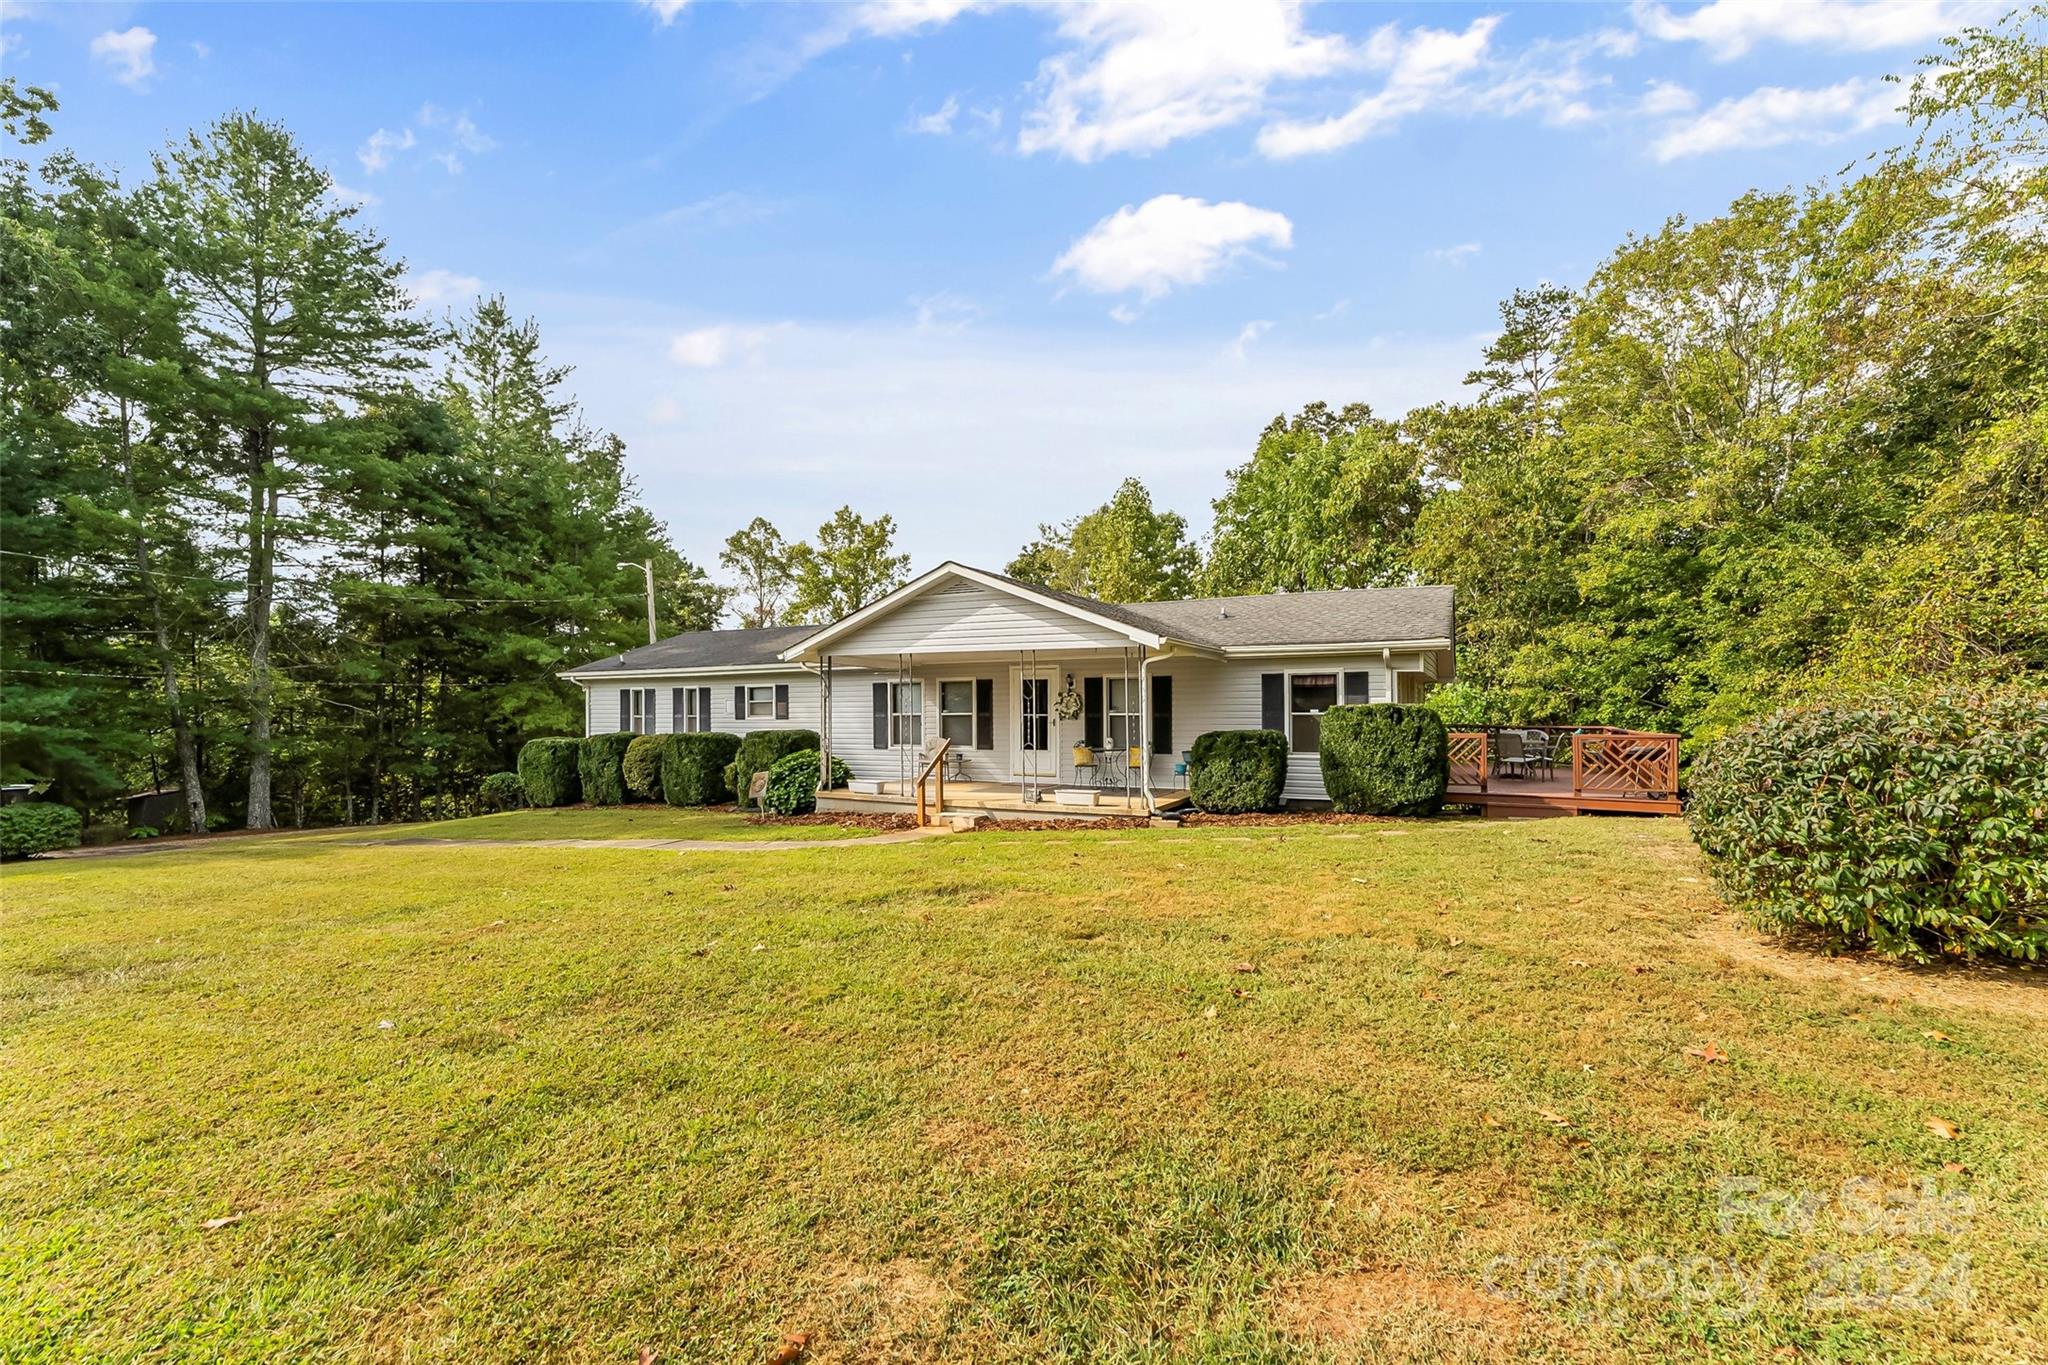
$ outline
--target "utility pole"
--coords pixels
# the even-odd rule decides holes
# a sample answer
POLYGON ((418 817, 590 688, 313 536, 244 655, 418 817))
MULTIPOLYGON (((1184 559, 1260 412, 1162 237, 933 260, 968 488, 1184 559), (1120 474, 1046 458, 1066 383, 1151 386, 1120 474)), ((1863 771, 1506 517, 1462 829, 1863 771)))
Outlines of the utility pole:
POLYGON ((656 643, 657 639, 655 592, 651 560, 641 563, 620 562, 615 566, 621 569, 638 568, 643 571, 645 578, 648 635, 650 644, 656 643))

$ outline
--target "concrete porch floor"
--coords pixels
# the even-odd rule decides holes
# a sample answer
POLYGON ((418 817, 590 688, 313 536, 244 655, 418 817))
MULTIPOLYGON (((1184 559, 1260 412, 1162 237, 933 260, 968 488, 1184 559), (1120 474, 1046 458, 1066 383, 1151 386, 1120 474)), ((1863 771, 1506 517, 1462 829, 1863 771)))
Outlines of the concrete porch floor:
MULTIPOLYGON (((1036 803, 1025 801, 1018 784, 949 779, 944 786, 944 809, 948 812, 969 811, 999 816, 1005 814, 1041 819, 1090 819, 1147 814, 1144 797, 1134 790, 1127 796, 1121 788, 1041 787, 1036 803), (1092 794, 1094 804, 1072 804, 1056 799, 1055 792, 1092 794)), ((880 794, 838 790, 818 794, 817 809, 821 812, 870 812, 915 810, 915 793, 897 790, 902 784, 893 781, 884 783, 880 794)), ((1154 789, 1154 806, 1162 812, 1186 806, 1189 794, 1183 789, 1154 789)), ((927 786, 928 797, 936 795, 936 783, 927 786)))

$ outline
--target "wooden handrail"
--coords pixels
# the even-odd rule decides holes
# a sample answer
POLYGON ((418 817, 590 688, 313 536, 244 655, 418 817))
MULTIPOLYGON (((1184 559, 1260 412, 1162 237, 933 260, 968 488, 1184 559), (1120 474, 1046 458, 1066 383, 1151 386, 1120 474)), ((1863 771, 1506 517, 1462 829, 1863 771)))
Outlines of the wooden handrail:
POLYGON ((1479 791, 1484 794, 1488 789, 1491 735, 1482 731, 1453 731, 1448 736, 1448 755, 1452 781, 1457 782, 1459 775, 1468 762, 1476 762, 1476 784, 1479 791))
POLYGON ((936 817, 943 812, 944 790, 944 774, 942 763, 953 743, 949 738, 942 738, 917 776, 915 784, 916 798, 916 824, 921 828, 927 824, 926 805, 926 781, 937 771, 936 791, 932 817, 936 817))

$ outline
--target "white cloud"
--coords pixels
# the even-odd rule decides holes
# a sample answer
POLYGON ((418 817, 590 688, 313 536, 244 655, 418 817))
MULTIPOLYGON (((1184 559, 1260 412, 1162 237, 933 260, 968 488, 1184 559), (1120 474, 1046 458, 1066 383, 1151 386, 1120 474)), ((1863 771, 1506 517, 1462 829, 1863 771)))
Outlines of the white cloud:
POLYGON ((954 122, 960 111, 960 105, 956 97, 949 95, 938 109, 929 114, 913 117, 909 126, 912 132, 929 135, 946 135, 952 133, 954 122))
POLYGON ((1690 89, 1677 83, 1651 79, 1637 106, 1640 113, 1655 117, 1687 112, 1697 107, 1697 97, 1690 89))
POLYGON ((484 284, 478 277, 435 268, 419 272, 408 272, 402 283, 417 307, 429 307, 468 302, 482 293, 484 284))
POLYGON ((370 191, 352 188, 341 183, 330 181, 330 192, 338 199, 345 203, 367 208, 374 208, 382 202, 381 197, 370 191))
POLYGON ((460 175, 465 167, 461 159, 455 152, 438 152, 430 154, 430 159, 443 168, 446 173, 452 176, 460 175))
POLYGON ((467 113, 449 113, 430 103, 423 104, 417 116, 418 125, 429 128, 447 128, 453 143, 463 151, 479 154, 493 150, 497 145, 494 139, 483 133, 467 113))
POLYGON ((190 48, 199 59, 204 60, 210 57, 211 53, 210 45, 203 41, 194 40, 189 43, 190 48))
POLYGON ((1327 309, 1313 315, 1312 320, 1319 322, 1334 320, 1343 316, 1348 312, 1352 301, 1348 298, 1339 298, 1327 309))
POLYGON ((1805 45, 1840 50, 1865 51, 1933 42, 1973 22, 1988 22, 2007 6, 2005 0, 1990 3, 1950 0, 1714 0, 1697 8, 1675 12, 1663 4, 1636 0, 1633 13, 1640 30, 1658 40, 1698 42, 1717 60, 1735 60, 1763 42, 1805 45))
POLYGON ((719 324, 673 335, 669 342, 668 355, 674 363, 690 368, 715 368, 742 361, 757 360, 764 354, 767 343, 783 327, 733 324, 719 324))
POLYGON ((1483 248, 1480 242, 1466 242, 1458 244, 1433 248, 1425 252, 1425 258, 1432 262, 1456 267, 1461 266, 1481 252, 1483 248))
POLYGON ((1279 121, 1266 125, 1258 136, 1258 148, 1269 157, 1286 158, 1335 150, 1396 126, 1403 118, 1438 105, 1460 80, 1480 67, 1499 16, 1487 16, 1473 21, 1463 32, 1420 28, 1402 32, 1395 24, 1378 29, 1367 46, 1374 64, 1389 71, 1382 89, 1357 101, 1345 114, 1317 120, 1279 121))
POLYGON ((416 144, 416 137, 410 128, 394 133, 380 127, 367 138, 357 152, 358 159, 367 174, 375 174, 385 169, 397 153, 410 149, 416 144))
POLYGON ((1025 116, 1017 147, 1026 154, 1048 150, 1084 163, 1119 152, 1147 152, 1260 114, 1272 83, 1321 77, 1359 62, 1359 53, 1342 36, 1306 33, 1299 0, 1244 0, 1222 5, 1195 4, 1185 0, 1148 0, 1144 2, 1059 8, 1059 34, 1073 46, 1042 63, 1037 80, 1041 102, 1025 116))
POLYGON ((1906 96, 1901 87, 1870 78, 1853 78, 1819 89, 1761 88, 1743 96, 1722 100, 1698 116, 1673 125, 1654 141, 1652 153, 1660 162, 1729 150, 1767 148, 1794 142, 1826 144, 1903 118, 1898 108, 1906 96))
POLYGON ((1249 349, 1273 329, 1274 323, 1270 320, 1253 320, 1245 323, 1238 334, 1231 349, 1231 354, 1235 360, 1242 362, 1247 359, 1249 349))
POLYGON ((1125 205, 1074 242, 1054 263, 1052 271, 1096 293, 1137 293, 1143 301, 1158 299, 1177 287, 1200 283, 1261 245, 1284 249, 1292 246, 1293 230, 1290 220, 1280 213, 1239 202, 1212 203, 1176 194, 1163 194, 1136 207, 1125 205))
POLYGON ((928 28, 942 27, 964 13, 992 8, 991 0, 866 0, 848 8, 852 29, 874 36, 885 37, 904 37, 928 28))
POLYGON ((638 0, 639 5, 653 14, 661 26, 669 26, 687 6, 690 0, 638 0))
POLYGON ((90 54, 110 69, 116 80, 131 87, 141 87, 156 71, 153 56, 157 36, 146 27, 135 26, 120 32, 108 30, 95 37, 90 44, 90 54))
POLYGON ((981 316, 982 310, 973 300, 961 295, 944 291, 913 298, 917 329, 922 332, 954 332, 963 329, 981 316))

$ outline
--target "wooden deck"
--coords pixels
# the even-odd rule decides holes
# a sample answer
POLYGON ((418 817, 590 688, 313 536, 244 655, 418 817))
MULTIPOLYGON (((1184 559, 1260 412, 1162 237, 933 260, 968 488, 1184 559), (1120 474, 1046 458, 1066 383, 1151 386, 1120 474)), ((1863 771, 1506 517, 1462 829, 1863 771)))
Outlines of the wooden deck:
POLYGON ((1525 776, 1503 771, 1494 760, 1495 737, 1484 731, 1457 731, 1450 735, 1451 778, 1446 800, 1452 804, 1478 806, 1488 817, 1526 817, 1594 813, 1628 813, 1671 816, 1680 814, 1677 735, 1601 728, 1559 733, 1557 759, 1551 772, 1532 771, 1525 776))

